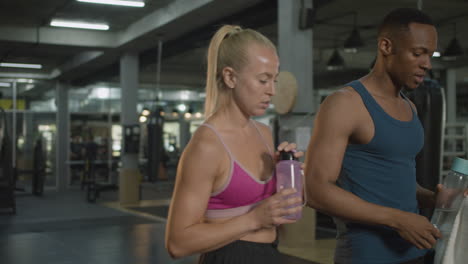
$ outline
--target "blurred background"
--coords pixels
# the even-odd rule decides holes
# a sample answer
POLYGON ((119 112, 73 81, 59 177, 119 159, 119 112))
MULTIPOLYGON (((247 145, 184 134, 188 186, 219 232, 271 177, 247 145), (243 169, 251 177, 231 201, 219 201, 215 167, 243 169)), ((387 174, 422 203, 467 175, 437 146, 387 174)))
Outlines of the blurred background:
MULTIPOLYGON (((377 27, 385 14, 397 7, 420 8, 434 19, 439 35, 438 49, 432 58, 433 69, 420 89, 409 95, 416 103, 426 131, 426 146, 418 158, 418 181, 430 189, 450 167, 453 156, 468 158, 468 35, 465 30, 468 26, 468 0, 363 0, 357 1, 335 0, 140 0, 118 1, 113 5, 88 0, 1 0, 0 5, 0 69, 1 145, 0 208, 4 211, 0 223, 7 232, 3 240, 16 239, 13 234, 56 230, 45 223, 54 218, 64 229, 71 230, 79 224, 69 222, 88 216, 90 226, 98 226, 96 216, 110 208, 117 211, 102 214, 104 218, 129 214, 141 220, 121 220, 132 225, 142 224, 141 217, 164 223, 173 188, 178 160, 191 135, 204 120, 203 108, 207 49, 209 39, 222 24, 235 24, 260 31, 277 44, 281 63, 281 71, 291 72, 297 84, 297 96, 293 96, 290 104, 277 99, 264 116, 255 118, 271 127, 277 141, 287 140, 297 142, 300 149, 305 150, 310 136, 315 112, 325 97, 348 82, 368 73, 376 54, 377 27), (50 211, 39 211, 38 206, 50 206, 50 211)), ((317 253, 302 253, 290 250, 288 255, 301 258, 288 263, 306 260, 331 264, 334 230, 334 224, 328 216, 313 212, 311 238, 329 239, 317 253)), ((164 252, 137 258, 123 258, 122 263, 146 263, 145 260, 172 263, 164 252)), ((28 263, 29 259, 3 254, 8 263, 28 263)), ((67 252, 48 263, 74 263, 67 252)), ((158 252, 163 252, 162 236, 158 232, 159 239, 153 245, 158 252)), ((6 247, 0 242, 0 252, 12 252, 6 247)), ((114 250, 115 259, 122 259, 119 250, 114 250)), ((103 256, 100 263, 108 263, 103 256)))

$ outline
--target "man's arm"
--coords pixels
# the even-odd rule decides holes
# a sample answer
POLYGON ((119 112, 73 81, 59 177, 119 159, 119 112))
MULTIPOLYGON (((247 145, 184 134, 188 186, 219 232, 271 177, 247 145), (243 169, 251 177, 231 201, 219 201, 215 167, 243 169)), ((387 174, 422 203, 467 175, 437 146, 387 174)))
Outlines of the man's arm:
MULTIPOLYGON (((434 208, 435 202, 435 193, 417 184, 417 189, 416 189, 418 204, 420 208, 434 208)), ((411 101, 409 99, 410 105, 411 103, 412 108, 415 112, 417 115, 417 108, 415 104, 411 101)))
POLYGON ((306 185, 308 196, 308 205, 330 215, 340 217, 349 221, 358 222, 373 225, 381 225, 388 226, 398 231, 401 236, 419 248, 431 248, 435 243, 435 237, 439 237, 439 232, 423 216, 367 202, 355 195, 337 186, 336 182, 340 172, 344 155, 349 139, 357 127, 359 116, 357 109, 362 102, 358 95, 348 90, 343 90, 330 96, 324 101, 316 118, 312 137, 306 155, 306 185))
MULTIPOLYGON (((418 184, 417 187, 417 197, 418 203, 420 208, 433 208, 435 207, 435 203, 438 190, 438 189, 442 187, 438 185, 436 188, 436 192, 434 192, 423 187, 418 184)), ((415 104, 411 101, 409 101, 412 107, 417 114, 417 108, 415 104)), ((464 196, 468 198, 468 187, 464 192, 464 196)))
MULTIPOLYGON (((420 208, 434 208, 436 203, 437 195, 442 188, 443 188, 441 184, 436 185, 436 191, 434 192, 423 187, 418 184, 417 187, 417 197, 418 203, 420 208)), ((468 198, 468 187, 464 192, 464 196, 468 198)))
POLYGON ((417 197, 418 203, 420 208, 434 208, 435 204, 435 199, 436 197, 435 192, 434 192, 423 187, 418 184, 417 185, 417 197))

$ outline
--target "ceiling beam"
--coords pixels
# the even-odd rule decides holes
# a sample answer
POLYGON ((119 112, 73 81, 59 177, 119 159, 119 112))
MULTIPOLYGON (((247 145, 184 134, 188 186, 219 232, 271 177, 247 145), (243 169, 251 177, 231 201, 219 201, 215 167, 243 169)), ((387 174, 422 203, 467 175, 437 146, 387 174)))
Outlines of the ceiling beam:
MULTIPOLYGON (((199 47, 207 45, 209 40, 218 27, 224 24, 238 24, 242 22, 242 26, 250 28, 257 28, 276 22, 276 2, 257 0, 241 0, 225 2, 217 0, 209 3, 201 8, 188 12, 169 23, 165 23, 147 34, 137 38, 122 45, 122 49, 127 49, 140 52, 140 62, 141 68, 156 62, 157 54, 157 42, 160 38, 164 41, 163 48, 163 59, 168 58, 199 47)), ((113 65, 100 71, 93 71, 91 76, 87 76, 87 78, 79 78, 79 86, 94 81, 99 81, 99 78, 110 78, 118 74, 119 65, 113 65)), ((161 9, 161 13, 171 13, 171 9, 170 5, 167 10, 161 9)), ((115 64, 116 58, 114 58, 113 64, 115 64)))
POLYGON ((39 44, 71 46, 95 48, 111 48, 115 46, 118 35, 116 33, 108 32, 99 32, 87 30, 75 29, 67 29, 47 27, 41 27, 37 28, 31 27, 9 26, 0 26, 0 41, 39 44))
POLYGON ((88 60, 78 59, 79 63, 72 61, 66 63, 67 69, 61 66, 54 70, 54 77, 71 81, 77 80, 81 82, 88 76, 101 72, 107 68, 115 69, 114 65, 119 59, 120 55, 126 52, 138 52, 147 49, 156 45, 158 36, 168 31, 173 35, 183 34, 184 30, 191 30, 210 17, 206 16, 203 20, 198 16, 194 16, 197 10, 204 9, 207 5, 215 3, 218 5, 223 1, 209 0, 195 0, 191 1, 175 0, 165 7, 158 9, 132 24, 124 31, 120 32, 116 39, 116 46, 112 49, 107 50, 99 56, 93 57, 89 57, 88 60), (171 31, 163 30, 169 27, 173 27, 171 31), (187 21, 188 16, 192 21, 187 21))
POLYGON ((0 77, 1 79, 2 77, 2 81, 7 81, 12 82, 18 79, 24 78, 25 79, 42 79, 46 80, 51 79, 51 75, 49 74, 41 74, 27 73, 7 72, 0 72, 0 77), (9 79, 7 80, 3 79, 4 78, 9 79))
MULTIPOLYGON (((223 19, 222 18, 229 17, 246 9, 262 2, 269 2, 261 0, 241 0, 231 1, 209 0, 195 0, 189 1, 179 0, 175 0, 165 7, 159 9, 148 15, 131 25, 123 32, 119 36, 118 47, 105 51, 103 55, 96 58, 83 66, 90 67, 91 71, 75 69, 72 77, 64 74, 58 77, 67 79, 73 81, 86 79, 89 73, 94 75, 98 70, 114 64, 118 61, 120 54, 130 51, 133 52, 140 52, 155 47, 159 38, 163 38, 165 43, 175 40, 182 41, 181 45, 190 45, 189 41, 179 38, 189 33, 223 19)), ((115 70, 118 67, 110 67, 115 70)))

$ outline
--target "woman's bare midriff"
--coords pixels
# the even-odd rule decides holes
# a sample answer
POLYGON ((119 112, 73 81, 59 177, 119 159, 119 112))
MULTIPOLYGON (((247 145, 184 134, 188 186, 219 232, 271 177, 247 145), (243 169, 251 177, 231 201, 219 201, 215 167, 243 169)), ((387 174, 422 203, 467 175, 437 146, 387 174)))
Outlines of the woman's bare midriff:
MULTIPOLYGON (((252 232, 240 238, 239 240, 249 241, 253 242, 264 243, 271 243, 275 241, 276 237, 276 228, 269 228, 267 229, 262 229, 255 231, 252 232)), ((205 218, 204 221, 206 223, 222 223, 232 218, 205 218)))

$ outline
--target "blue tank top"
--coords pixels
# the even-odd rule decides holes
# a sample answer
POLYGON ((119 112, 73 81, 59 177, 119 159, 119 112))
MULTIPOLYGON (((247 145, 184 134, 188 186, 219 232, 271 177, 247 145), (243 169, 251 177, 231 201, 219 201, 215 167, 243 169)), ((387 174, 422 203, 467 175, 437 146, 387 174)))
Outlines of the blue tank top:
MULTIPOLYGON (((355 89, 361 97, 374 123, 374 136, 368 144, 348 145, 344 156, 341 173, 337 181, 337 185, 368 202, 409 212, 418 213, 418 206, 416 196, 416 182, 415 157, 421 149, 424 143, 424 132, 420 122, 408 99, 401 94, 411 107, 413 114, 412 120, 407 122, 395 119, 386 113, 365 88, 360 81, 354 81, 346 85, 355 89)), ((393 264, 417 258, 425 254, 427 250, 420 250, 399 236, 397 232, 385 226, 372 226, 346 222, 341 219, 335 218, 338 232, 335 259, 336 263, 383 264, 393 264)))

